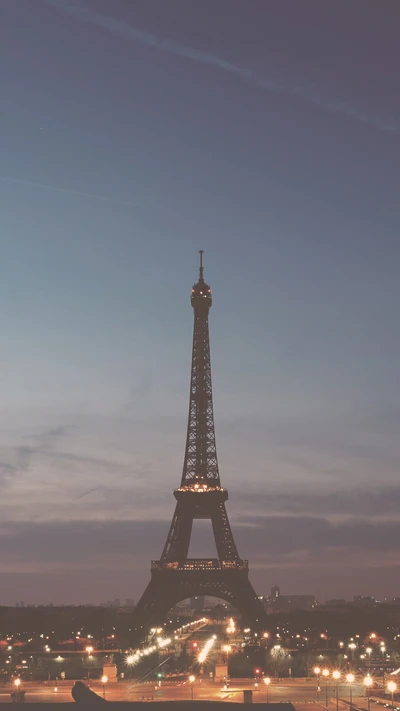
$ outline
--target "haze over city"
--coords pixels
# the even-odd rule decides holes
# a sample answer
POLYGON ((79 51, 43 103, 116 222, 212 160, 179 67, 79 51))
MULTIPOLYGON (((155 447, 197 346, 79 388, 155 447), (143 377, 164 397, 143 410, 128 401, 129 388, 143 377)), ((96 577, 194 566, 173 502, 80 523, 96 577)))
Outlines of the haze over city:
MULTIPOLYGON (((210 322, 216 436, 221 480, 229 492, 228 513, 241 557, 250 561, 251 581, 260 595, 277 583, 288 593, 311 593, 321 600, 361 594, 395 598, 399 581, 400 349, 399 327, 399 55, 397 2, 353 2, 205 0, 187 7, 185 0, 34 0, 2 0, 3 60, 3 148, 0 172, 2 332, 0 430, 0 603, 80 603, 140 597, 149 579, 150 560, 159 557, 173 513, 173 491, 180 483, 186 433, 193 317, 189 293, 198 276, 198 249, 204 249, 205 276, 213 294, 210 322)), ((209 521, 195 523, 193 555, 208 555, 213 551, 209 521)))

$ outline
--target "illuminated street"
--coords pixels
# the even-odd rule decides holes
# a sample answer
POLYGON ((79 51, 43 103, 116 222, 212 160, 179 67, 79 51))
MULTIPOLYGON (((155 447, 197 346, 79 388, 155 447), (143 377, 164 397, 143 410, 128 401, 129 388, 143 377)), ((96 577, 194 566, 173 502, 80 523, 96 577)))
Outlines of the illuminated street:
MULTIPOLYGON (((193 687, 193 698, 199 700, 243 701, 243 689, 253 689, 253 702, 279 702, 308 703, 317 701, 315 685, 307 681, 278 683, 273 683, 268 690, 268 699, 266 686, 261 684, 256 688, 252 679, 244 680, 231 680, 229 687, 225 692, 222 685, 205 679, 201 680, 196 679, 193 685, 188 682, 180 683, 165 682, 161 687, 156 689, 154 683, 133 684, 126 681, 106 685, 105 692, 105 698, 110 701, 169 700, 191 700, 193 687)), ((56 692, 53 685, 49 685, 45 683, 27 682, 22 686, 26 693, 26 702, 67 702, 72 701, 71 690, 73 682, 67 681, 59 684, 56 692)), ((0 702, 10 702, 10 691, 13 689, 9 686, 0 689, 0 702)), ((90 687, 97 695, 103 696, 103 686, 101 681, 94 681, 90 687)), ((348 701, 348 689, 344 685, 339 687, 339 698, 348 701)), ((354 684, 354 699, 362 697, 363 692, 360 684, 354 684)), ((325 701, 324 694, 319 693, 319 701, 322 706, 325 701)), ((371 702, 371 709, 376 706, 371 702)))

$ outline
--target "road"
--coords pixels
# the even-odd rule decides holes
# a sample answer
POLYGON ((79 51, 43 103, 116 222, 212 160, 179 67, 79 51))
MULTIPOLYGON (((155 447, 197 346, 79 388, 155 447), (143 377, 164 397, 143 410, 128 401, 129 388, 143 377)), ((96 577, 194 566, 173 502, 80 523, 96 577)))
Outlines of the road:
MULTIPOLYGON (((107 683, 105 691, 105 699, 112 701, 163 700, 183 700, 192 698, 200 700, 243 701, 243 689, 253 689, 253 702, 280 702, 289 701, 300 704, 318 701, 315 684, 304 682, 293 681, 284 683, 272 683, 267 691, 265 684, 254 685, 254 680, 231 680, 228 690, 224 690, 221 684, 204 679, 196 681, 193 687, 188 683, 173 683, 163 682, 157 690, 154 683, 146 683, 136 684, 127 680, 123 682, 113 683, 107 683)), ((63 702, 72 701, 71 690, 73 681, 58 682, 57 692, 54 686, 36 682, 24 682, 22 686, 26 693, 25 702, 63 702)), ((10 691, 13 689, 9 686, 0 688, 0 702, 10 702, 10 691)), ((339 685, 339 699, 349 701, 349 692, 348 685, 339 685)), ((103 696, 103 687, 100 681, 93 681, 90 688, 99 695, 103 696)), ((353 684, 353 698, 363 696, 362 685, 353 684)), ((325 690, 323 686, 318 695, 319 704, 325 705, 325 690)), ((371 711, 382 711, 382 706, 371 705, 371 711)), ((332 688, 328 687, 328 700, 334 696, 332 688)))

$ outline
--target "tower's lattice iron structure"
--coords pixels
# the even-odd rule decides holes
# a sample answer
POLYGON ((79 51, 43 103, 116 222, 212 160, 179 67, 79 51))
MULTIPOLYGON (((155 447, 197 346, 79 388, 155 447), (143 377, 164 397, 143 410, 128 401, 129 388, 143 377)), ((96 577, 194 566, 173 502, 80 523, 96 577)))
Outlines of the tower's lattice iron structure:
POLYGON ((202 251, 200 251, 200 268, 199 281, 192 287, 191 302, 194 312, 194 322, 189 411, 185 452, 181 484, 174 494, 177 503, 167 539, 160 559, 151 562, 151 580, 136 608, 134 625, 137 634, 145 632, 148 627, 158 623, 175 604, 184 599, 198 595, 206 595, 218 597, 232 603, 245 617, 253 627, 261 628, 267 625, 266 613, 248 578, 248 561, 240 559, 230 526, 225 504, 228 498, 228 491, 221 487, 216 448, 213 407, 208 315, 212 303, 211 290, 203 277, 202 251), (210 519, 216 544, 217 558, 199 559, 188 558, 193 519, 210 519))

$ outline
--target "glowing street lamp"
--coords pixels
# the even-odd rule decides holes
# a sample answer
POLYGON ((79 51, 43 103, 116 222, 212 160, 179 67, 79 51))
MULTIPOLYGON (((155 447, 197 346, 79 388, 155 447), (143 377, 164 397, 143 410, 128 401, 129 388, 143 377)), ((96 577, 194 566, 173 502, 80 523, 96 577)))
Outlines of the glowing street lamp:
POLYGON ((354 674, 350 673, 346 675, 346 680, 349 684, 350 698, 350 710, 351 710, 353 706, 352 701, 352 683, 354 682, 355 678, 354 674))
POLYGON ((373 679, 369 675, 364 678, 363 682, 365 687, 366 687, 366 692, 368 703, 368 711, 370 711, 370 689, 373 684, 373 679))
POLYGON ((332 672, 332 676, 336 683, 335 687, 336 691, 336 707, 337 711, 338 711, 339 707, 338 690, 338 683, 341 675, 339 670, 335 670, 332 672))
POLYGON ((89 657, 93 651, 93 647, 91 646, 87 646, 86 648, 86 652, 88 653, 89 657))
POLYGON ((330 673, 328 669, 324 668, 322 671, 322 675, 323 675, 326 681, 325 688, 325 692, 326 708, 328 705, 328 687, 327 680, 329 676, 329 672, 330 673))
POLYGON ((21 679, 20 678, 16 678, 14 681, 14 686, 18 689, 21 683, 21 679))
POLYGON ((321 669, 317 666, 313 669, 314 673, 317 677, 317 704, 319 700, 320 681, 320 677, 321 669))
POLYGON ((271 682, 271 679, 268 677, 264 677, 264 684, 266 685, 267 691, 267 703, 269 703, 269 686, 271 682))
POLYGON ((196 678, 194 675, 190 675, 189 677, 189 681, 191 685, 191 698, 193 701, 194 695, 194 685, 196 678))
POLYGON ((397 687, 396 683, 394 681, 390 681, 387 685, 387 690, 391 693, 392 705, 392 711, 393 711, 394 707, 394 692, 396 691, 397 687))
POLYGON ((103 685, 103 697, 105 700, 106 692, 106 685, 108 681, 108 676, 104 675, 101 677, 101 681, 103 685))
POLYGON ((349 643, 348 646, 351 651, 352 655, 352 659, 354 662, 354 656, 355 650, 357 645, 353 642, 351 643, 349 643))

